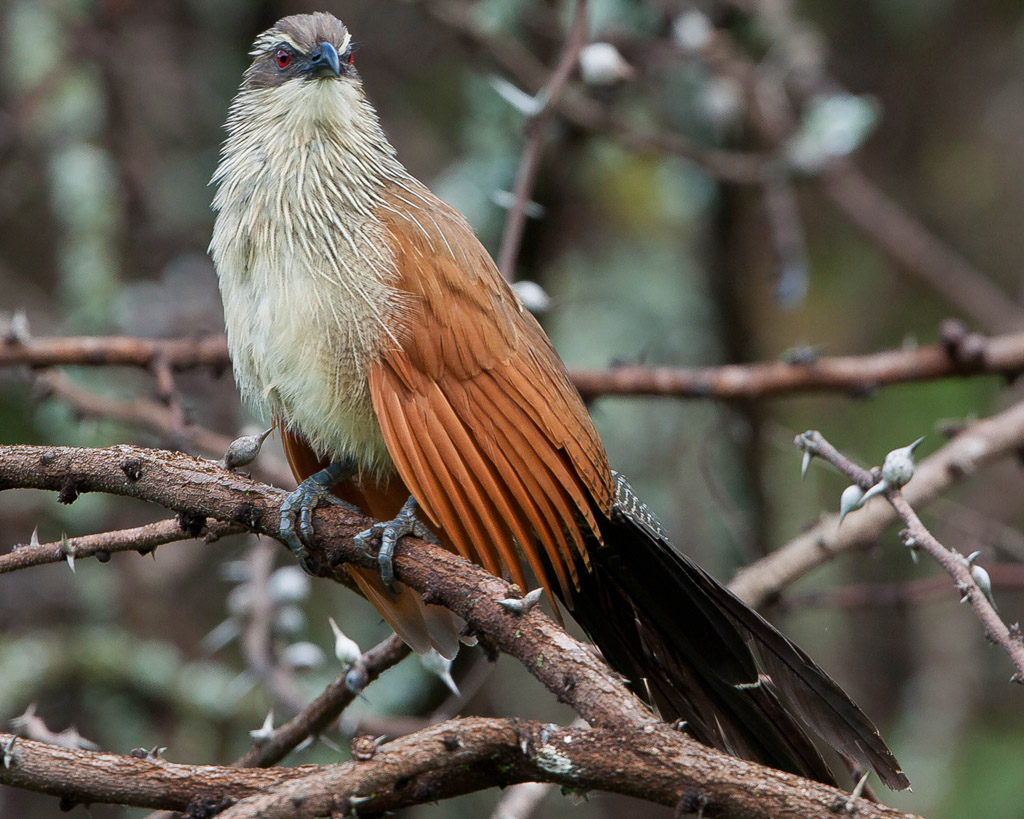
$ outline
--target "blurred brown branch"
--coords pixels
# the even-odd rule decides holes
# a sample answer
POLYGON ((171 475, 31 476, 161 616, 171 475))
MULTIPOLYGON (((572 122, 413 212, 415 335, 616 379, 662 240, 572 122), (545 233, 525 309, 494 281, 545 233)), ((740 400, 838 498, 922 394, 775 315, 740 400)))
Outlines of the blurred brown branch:
POLYGON ((548 125, 569 79, 576 65, 580 50, 585 43, 587 35, 587 0, 576 0, 575 9, 562 53, 550 79, 538 93, 544 97, 541 109, 530 119, 525 128, 525 142, 521 155, 513 192, 513 201, 506 218, 502 240, 497 260, 499 269, 506 279, 512 280, 526 220, 526 208, 535 182, 548 125))
MULTIPOLYGON (((931 602, 949 597, 949 580, 941 575, 900 582, 883 582, 851 584, 819 590, 787 593, 779 599, 778 606, 783 610, 840 608, 845 609, 873 609, 887 606, 902 607, 931 602)), ((1003 563, 985 566, 991 577, 993 590, 1024 591, 1024 565, 1013 563, 1003 563)))
POLYGON ((159 360, 176 370, 206 366, 219 373, 229 366, 223 335, 211 335, 196 339, 151 339, 123 336, 23 338, 19 339, 8 337, 0 341, 0 366, 22 364, 34 367, 44 367, 56 365, 122 365, 150 368, 159 360))
MULTIPOLYGON (((666 130, 639 131, 624 122, 611 107, 594 99, 572 86, 567 86, 557 100, 557 110, 565 119, 582 128, 614 137, 634 151, 681 156, 692 160, 720 181, 738 184, 762 184, 765 177, 766 155, 725 150, 699 145, 677 134, 666 130)), ((476 48, 485 52, 499 65, 532 93, 537 93, 550 81, 550 71, 535 55, 514 40, 494 32, 486 31, 477 23, 470 4, 461 0, 415 0, 422 9, 441 24, 457 33, 476 48)))
MULTIPOLYGON (((631 365, 600 369, 571 368, 570 374, 579 391, 588 399, 606 395, 640 395, 727 400, 770 397, 809 392, 839 392, 861 397, 882 386, 953 377, 999 374, 1012 379, 1024 372, 1024 331, 991 336, 968 332, 960 323, 950 319, 941 326, 941 343, 859 356, 820 357, 805 361, 723 365, 714 367, 644 366, 631 365)), ((197 366, 228 367, 229 361, 223 335, 202 339, 203 356, 198 359, 188 341, 113 337, 39 338, 16 344, 0 344, 0 365, 29 364, 40 368, 65 364, 146 366, 158 354, 178 369, 197 366)), ((58 376, 48 376, 44 383, 82 412, 136 422, 166 434, 174 429, 172 414, 156 401, 114 399, 97 395, 58 376)), ((189 424, 181 433, 191 442, 209 452, 223 452, 230 440, 189 424)), ((287 478, 283 465, 274 471, 274 482, 287 478)))
POLYGON ((603 395, 644 395, 727 400, 771 397, 810 392, 839 392, 854 396, 865 396, 884 385, 984 374, 1001 374, 1013 379, 1024 370, 1024 332, 988 337, 967 333, 953 343, 943 343, 860 356, 822 357, 807 361, 725 365, 707 368, 624 366, 603 370, 577 368, 571 371, 573 381, 584 396, 592 398, 603 395))
POLYGON ((946 245, 907 210, 896 203, 849 162, 834 162, 819 179, 819 186, 824 195, 901 268, 927 284, 929 288, 989 332, 1005 332, 1024 328, 1024 308, 993 284, 990 279, 954 250, 946 245))
MULTIPOLYGON (((989 278, 944 242, 846 160, 837 160, 816 177, 821 192, 904 270, 920 279, 951 305, 992 333, 1024 328, 1024 309, 990 282, 989 278)), ((558 111, 569 121, 588 130, 611 135, 633 150, 679 156, 692 160, 722 183, 765 185, 777 152, 795 119, 788 111, 775 111, 785 96, 777 93, 761 94, 759 82, 743 83, 752 96, 749 119, 761 137, 776 149, 761 155, 700 146, 668 130, 640 132, 629 126, 612 108, 571 87, 565 89, 558 101, 558 111)), ((419 5, 432 17, 455 31, 487 54, 534 93, 548 82, 548 70, 532 53, 508 38, 480 29, 468 4, 459 0, 419 0, 419 5)), ((718 30, 706 46, 704 57, 717 68, 743 77, 758 76, 757 64, 733 43, 727 32, 718 30)), ((790 89, 804 105, 817 92, 842 88, 835 79, 823 73, 809 82, 803 76, 790 89)), ((773 20, 784 20, 790 15, 784 12, 772 12, 773 20)))

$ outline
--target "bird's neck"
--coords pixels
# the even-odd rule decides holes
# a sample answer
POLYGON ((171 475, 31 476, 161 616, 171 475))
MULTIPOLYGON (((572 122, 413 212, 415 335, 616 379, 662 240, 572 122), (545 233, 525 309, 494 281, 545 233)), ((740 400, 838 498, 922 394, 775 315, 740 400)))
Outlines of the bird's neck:
POLYGON ((371 108, 357 88, 336 83, 295 83, 267 89, 243 89, 232 103, 222 160, 213 180, 219 187, 213 204, 218 213, 210 249, 219 275, 229 342, 237 380, 250 403, 291 425, 320 453, 336 459, 349 454, 373 470, 389 462, 370 405, 366 375, 385 350, 396 346, 409 310, 409 295, 399 289, 393 239, 380 217, 392 187, 417 185, 397 160, 371 108))
POLYGON ((372 215, 388 182, 409 178, 380 126, 376 113, 357 86, 338 82, 294 82, 271 88, 243 88, 232 102, 227 123, 228 136, 213 181, 219 185, 213 208, 220 210, 248 187, 270 191, 280 202, 277 208, 317 207, 325 200, 344 212, 365 217, 372 215))

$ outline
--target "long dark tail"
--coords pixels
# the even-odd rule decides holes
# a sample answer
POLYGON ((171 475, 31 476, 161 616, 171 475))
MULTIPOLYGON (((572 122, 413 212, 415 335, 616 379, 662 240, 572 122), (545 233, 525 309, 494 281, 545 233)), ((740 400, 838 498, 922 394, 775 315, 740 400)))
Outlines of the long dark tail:
POLYGON ((595 642, 612 666, 629 678, 635 691, 655 704, 664 720, 685 719, 689 733, 702 742, 732 754, 827 783, 835 783, 832 773, 807 733, 809 728, 847 758, 873 769, 890 789, 905 789, 909 782, 875 727, 852 700, 808 655, 671 545, 657 523, 621 476, 616 475, 618 498, 612 516, 601 523, 604 544, 591 549, 592 572, 581 571, 581 589, 572 602, 573 615, 595 642))

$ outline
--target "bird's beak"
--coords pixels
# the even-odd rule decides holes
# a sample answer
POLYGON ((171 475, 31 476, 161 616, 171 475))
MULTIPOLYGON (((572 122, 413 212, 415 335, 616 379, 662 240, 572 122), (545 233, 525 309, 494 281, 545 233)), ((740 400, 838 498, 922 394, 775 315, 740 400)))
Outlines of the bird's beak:
POLYGON ((314 77, 339 77, 341 72, 340 58, 336 49, 330 42, 320 42, 309 56, 309 74, 314 77))

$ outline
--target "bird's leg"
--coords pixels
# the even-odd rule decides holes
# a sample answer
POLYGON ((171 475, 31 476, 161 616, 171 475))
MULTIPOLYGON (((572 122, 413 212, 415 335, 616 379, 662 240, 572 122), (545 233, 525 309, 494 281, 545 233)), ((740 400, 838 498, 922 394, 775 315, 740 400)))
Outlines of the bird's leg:
POLYGON ((377 557, 381 579, 389 589, 393 588, 394 577, 392 561, 396 543, 402 537, 410 534, 435 544, 439 542, 430 530, 416 516, 417 502, 411 495, 393 520, 376 524, 372 527, 356 535, 355 542, 368 551, 376 534, 380 533, 380 547, 377 557))
POLYGON ((312 512, 323 501, 362 514, 361 510, 331 494, 330 487, 354 474, 357 466, 349 459, 333 463, 302 481, 281 505, 280 526, 280 538, 294 554, 304 569, 309 570, 307 563, 308 551, 306 544, 311 541, 314 534, 312 520, 312 512))

